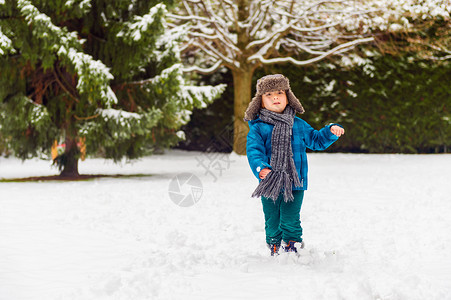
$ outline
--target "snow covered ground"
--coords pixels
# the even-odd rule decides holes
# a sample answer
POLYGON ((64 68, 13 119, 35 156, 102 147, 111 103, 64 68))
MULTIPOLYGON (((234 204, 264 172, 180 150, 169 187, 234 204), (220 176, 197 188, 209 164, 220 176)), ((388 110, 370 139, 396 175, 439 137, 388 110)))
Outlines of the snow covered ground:
MULTIPOLYGON (((309 184, 301 214, 306 246, 300 258, 280 256, 276 259, 269 257, 264 240, 264 221, 260 200, 249 197, 257 183, 248 166, 246 158, 234 154, 214 156, 193 152, 170 151, 163 155, 148 157, 132 164, 117 165, 100 159, 89 159, 79 165, 82 174, 139 174, 143 175, 75 182, 54 182, 0 183, 0 300, 36 299, 134 299, 293 299, 429 299, 451 299, 451 155, 369 155, 309 153, 309 184), (189 207, 178 206, 170 199, 169 184, 174 177, 185 172, 198 176, 202 184, 199 202, 189 207), (210 174, 204 167, 211 163, 210 174)), ((0 178, 10 178, 57 174, 47 161, 32 160, 23 164, 15 159, 0 158, 0 178)), ((179 194, 189 193, 186 184, 179 194)))

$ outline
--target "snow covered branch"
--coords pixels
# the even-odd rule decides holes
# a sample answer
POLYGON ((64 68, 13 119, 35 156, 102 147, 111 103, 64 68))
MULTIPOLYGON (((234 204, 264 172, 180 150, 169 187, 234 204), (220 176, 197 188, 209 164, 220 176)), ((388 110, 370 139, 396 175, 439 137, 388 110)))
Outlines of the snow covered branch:
POLYGON ((442 61, 446 60, 451 59, 451 51, 447 49, 434 45, 430 44, 426 44, 424 45, 438 52, 445 53, 448 55, 437 57, 439 56, 427 56, 427 58, 433 60, 442 61))
POLYGON ((445 55, 447 56, 439 57, 434 56, 430 56, 428 57, 432 60, 439 60, 437 61, 447 60, 451 59, 451 55, 445 55))
POLYGON ((194 102, 197 101, 199 102, 197 107, 204 108, 208 105, 203 99, 213 99, 218 97, 225 90, 226 86, 225 84, 221 84, 216 86, 191 86, 187 85, 182 88, 182 92, 181 96, 184 101, 189 103, 194 106, 194 102))
POLYGON ((217 60, 212 66, 208 68, 204 68, 196 66, 194 66, 183 68, 183 72, 186 73, 193 72, 197 72, 197 73, 206 75, 211 74, 215 72, 222 66, 223 62, 222 60, 217 60))
POLYGON ((138 119, 138 120, 142 117, 140 114, 127 112, 123 110, 119 109, 100 109, 100 108, 96 110, 97 114, 105 118, 120 120, 123 119, 138 119))
MULTIPOLYGON (((18 0, 18 7, 21 14, 32 28, 33 37, 39 40, 47 39, 51 39, 53 43, 48 51, 53 54, 56 53, 59 58, 63 61, 65 65, 71 65, 75 70, 78 80, 77 89, 81 94, 93 91, 97 91, 108 106, 117 103, 116 96, 109 87, 108 82, 114 78, 110 71, 101 61, 92 59, 93 57, 82 52, 81 46, 84 41, 78 39, 77 33, 73 32, 68 32, 66 28, 61 28, 52 23, 51 18, 41 12, 27 0, 18 0), (96 77, 96 81, 91 79, 96 77)), ((71 92, 69 95, 73 96, 71 92)))
POLYGON ((327 57, 342 51, 347 50, 358 44, 374 41, 373 37, 368 38, 360 39, 345 43, 338 46, 316 57, 307 60, 301 61, 295 59, 291 57, 282 57, 270 59, 266 59, 260 55, 254 55, 248 58, 248 61, 257 60, 264 64, 270 64, 285 63, 289 62, 295 65, 302 66, 317 62, 327 57))
POLYGON ((135 16, 133 22, 128 23, 126 27, 121 31, 117 34, 117 37, 123 37, 130 40, 130 43, 136 42, 140 40, 143 36, 147 35, 152 32, 148 29, 154 26, 160 24, 159 15, 166 13, 166 6, 161 3, 152 7, 148 13, 142 16, 135 16))
POLYGON ((206 22, 210 22, 210 19, 202 17, 191 15, 185 16, 168 13, 167 16, 169 18, 181 20, 186 21, 190 21, 194 20, 206 22))
POLYGON ((0 29, 0 56, 5 54, 9 52, 14 52, 14 50, 12 47, 11 41, 7 36, 2 33, 1 28, 0 29))

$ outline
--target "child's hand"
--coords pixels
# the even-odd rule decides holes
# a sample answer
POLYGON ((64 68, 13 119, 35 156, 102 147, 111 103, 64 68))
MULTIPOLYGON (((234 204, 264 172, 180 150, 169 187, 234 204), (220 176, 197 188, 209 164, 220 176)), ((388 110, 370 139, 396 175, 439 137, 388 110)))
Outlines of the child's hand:
POLYGON ((259 174, 259 178, 262 179, 263 179, 267 176, 270 171, 271 173, 271 169, 267 168, 265 168, 261 170, 259 174))
POLYGON ((341 127, 336 125, 332 125, 330 129, 333 134, 339 137, 345 133, 345 130, 341 127))

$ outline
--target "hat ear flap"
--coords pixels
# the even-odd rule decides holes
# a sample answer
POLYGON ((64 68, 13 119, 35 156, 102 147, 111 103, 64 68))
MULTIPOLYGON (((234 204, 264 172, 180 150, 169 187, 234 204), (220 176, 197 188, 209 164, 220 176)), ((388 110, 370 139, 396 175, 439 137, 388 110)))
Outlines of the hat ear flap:
POLYGON ((288 104, 298 113, 303 114, 305 111, 302 105, 298 99, 296 97, 291 90, 292 89, 290 89, 286 91, 286 92, 288 104))
POLYGON ((256 119, 259 112, 261 108, 261 105, 262 99, 261 95, 260 95, 253 97, 248 107, 245 112, 245 114, 244 121, 248 121, 256 119))

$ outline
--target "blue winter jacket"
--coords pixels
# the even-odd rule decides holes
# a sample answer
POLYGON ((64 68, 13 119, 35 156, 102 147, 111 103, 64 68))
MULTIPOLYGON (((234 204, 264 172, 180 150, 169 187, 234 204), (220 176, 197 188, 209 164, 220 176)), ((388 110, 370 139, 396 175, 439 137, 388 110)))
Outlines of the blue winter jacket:
MULTIPOLYGON (((307 178, 308 169, 306 151, 306 147, 312 150, 325 150, 339 138, 330 132, 331 125, 341 125, 337 124, 331 124, 326 126, 319 131, 314 129, 305 121, 297 117, 295 117, 291 139, 292 149, 294 161, 302 187, 297 187, 293 186, 293 190, 307 190, 308 183, 307 178)), ((266 167, 271 168, 270 162, 271 154, 271 138, 274 125, 267 123, 258 118, 249 122, 250 131, 247 136, 247 146, 246 144, 247 157, 252 171, 260 183, 259 172, 266 167)))

